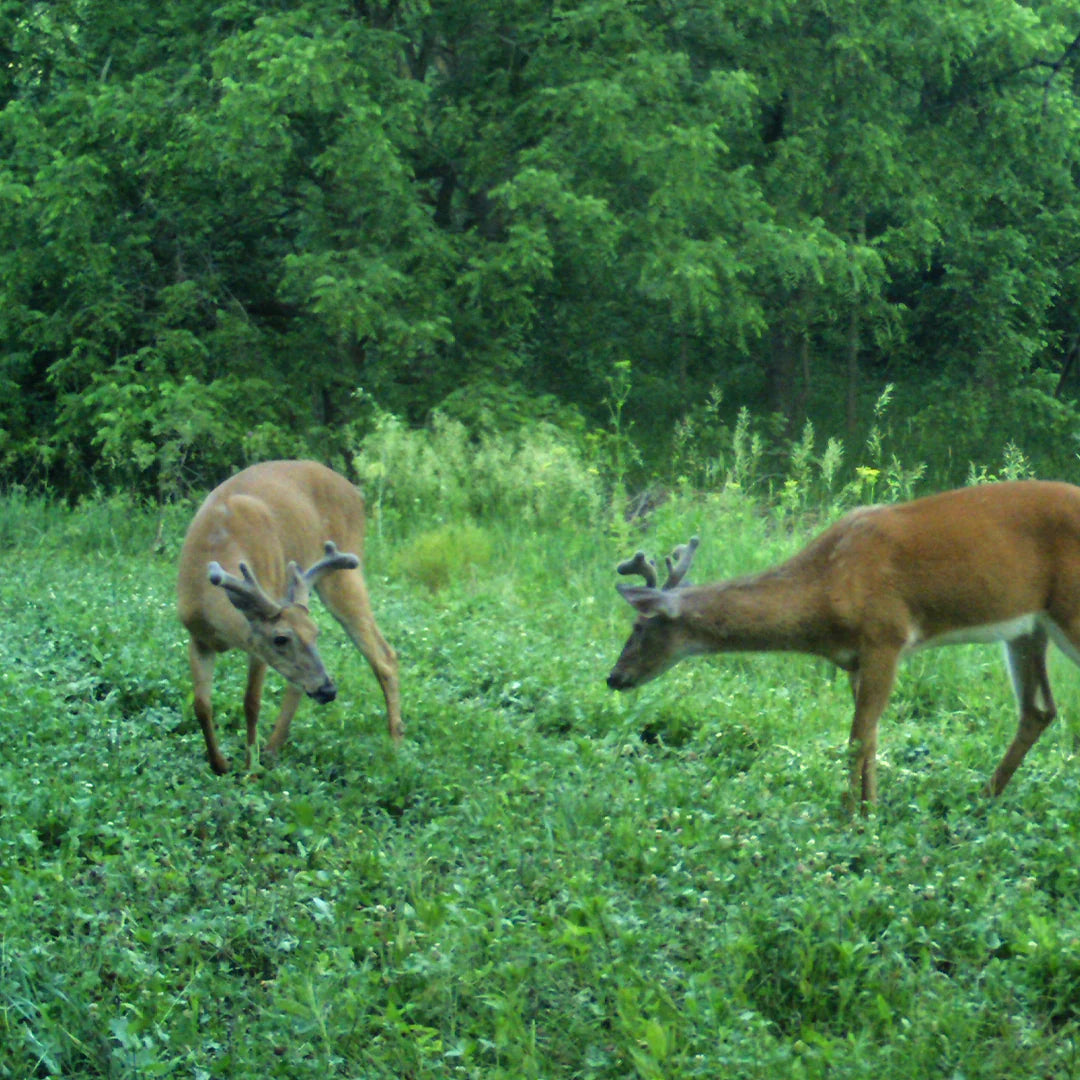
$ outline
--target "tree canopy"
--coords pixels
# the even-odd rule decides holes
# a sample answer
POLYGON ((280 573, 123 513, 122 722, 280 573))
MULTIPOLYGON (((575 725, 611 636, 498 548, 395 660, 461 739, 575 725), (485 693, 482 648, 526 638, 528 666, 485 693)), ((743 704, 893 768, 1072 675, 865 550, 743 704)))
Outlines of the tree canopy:
POLYGON ((777 430, 793 433, 806 417, 854 434, 884 383, 896 383, 908 435, 920 455, 965 459, 992 439, 1018 441, 1050 469, 1063 470, 1077 448, 1076 361, 1080 346, 1080 9, 1065 0, 513 0, 355 0, 348 2, 0 0, 0 227, 0 460, 9 483, 50 484, 67 493, 115 483, 151 490, 217 479, 222 469, 273 453, 332 453, 362 432, 371 402, 414 424, 441 410, 477 429, 545 419, 570 427, 603 423, 612 371, 628 363, 634 375, 628 415, 659 454, 678 423, 718 391, 728 405, 779 416, 777 430))

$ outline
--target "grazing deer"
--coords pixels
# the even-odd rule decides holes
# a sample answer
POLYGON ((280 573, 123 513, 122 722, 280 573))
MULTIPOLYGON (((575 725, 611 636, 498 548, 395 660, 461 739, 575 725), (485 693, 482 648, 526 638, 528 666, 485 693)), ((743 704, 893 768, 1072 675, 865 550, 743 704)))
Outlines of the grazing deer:
POLYGON ((1080 488, 1058 482, 1012 481, 965 488, 895 505, 860 508, 839 520, 786 562, 758 574, 698 587, 683 584, 698 542, 696 537, 667 560, 669 579, 658 589, 655 566, 641 553, 618 566, 618 573, 643 575, 645 586, 618 585, 618 590, 639 613, 630 636, 607 681, 614 690, 627 690, 653 679, 687 655, 732 651, 796 651, 825 657, 848 673, 855 702, 850 737, 850 800, 864 804, 876 800, 877 725, 892 690, 899 660, 914 650, 932 645, 1003 641, 1019 711, 1018 732, 984 790, 999 795, 1030 748, 1057 714, 1045 663, 1049 638, 1074 662, 1080 665, 1080 488))
POLYGON ((236 647, 248 653, 249 661, 244 707, 247 729, 247 765, 251 763, 266 668, 272 666, 288 681, 281 707, 266 749, 273 755, 285 740, 303 692, 322 705, 335 699, 336 689, 315 647, 318 630, 308 611, 309 592, 314 588, 372 667, 385 697, 390 735, 397 742, 402 736, 397 658, 376 627, 360 566, 365 530, 364 502, 361 494, 348 480, 314 461, 273 461, 251 466, 222 483, 205 500, 188 529, 179 560, 178 613, 190 636, 189 655, 194 688, 194 709, 204 734, 210 767, 219 775, 230 768, 218 745, 213 722, 211 687, 216 654, 236 647))

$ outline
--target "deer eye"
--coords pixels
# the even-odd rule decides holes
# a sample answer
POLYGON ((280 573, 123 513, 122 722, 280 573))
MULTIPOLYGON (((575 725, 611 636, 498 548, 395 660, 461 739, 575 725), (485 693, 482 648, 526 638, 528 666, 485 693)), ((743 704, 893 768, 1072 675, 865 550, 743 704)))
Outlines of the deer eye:
POLYGON ((284 649, 289 645, 290 639, 288 635, 281 633, 273 635, 272 642, 273 646, 278 649, 284 649))

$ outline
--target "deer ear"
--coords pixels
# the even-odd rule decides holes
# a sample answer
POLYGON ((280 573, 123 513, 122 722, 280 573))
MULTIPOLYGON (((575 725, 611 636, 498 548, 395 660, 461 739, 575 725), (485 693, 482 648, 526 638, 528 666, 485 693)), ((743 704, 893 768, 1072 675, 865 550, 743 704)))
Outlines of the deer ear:
POLYGON ((616 585, 617 590, 635 609, 639 614, 649 617, 657 616, 670 619, 676 619, 681 614, 681 601, 678 591, 670 591, 644 586, 616 585))
POLYGON ((290 561, 287 566, 287 580, 286 599, 291 603, 304 607, 309 604, 310 596, 309 583, 296 561, 290 561))

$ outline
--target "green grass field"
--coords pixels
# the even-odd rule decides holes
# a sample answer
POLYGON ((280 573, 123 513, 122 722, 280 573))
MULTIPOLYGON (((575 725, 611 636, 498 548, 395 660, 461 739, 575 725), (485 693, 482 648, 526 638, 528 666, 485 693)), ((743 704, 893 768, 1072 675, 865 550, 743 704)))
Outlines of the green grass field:
MULTIPOLYGON (((977 795, 1014 732, 1013 703, 998 648, 955 648, 920 655, 905 668, 882 730, 879 810, 854 824, 841 812, 849 702, 846 680, 806 657, 740 656, 690 661, 633 695, 613 695, 603 682, 633 620, 614 590, 613 565, 639 544, 663 552, 696 530, 703 538, 694 580, 758 568, 798 541, 745 501, 672 503, 628 541, 591 526, 492 528, 457 538, 453 564, 434 592, 414 566, 432 542, 372 530, 366 572, 380 626, 400 654, 407 739, 393 751, 373 675, 321 609, 323 655, 341 690, 332 706, 303 705, 278 763, 251 776, 211 774, 191 711, 183 632, 173 616, 173 569, 186 515, 169 515, 155 553, 155 520, 109 504, 50 514, 24 500, 9 501, 2 517, 0 677, 0 1077, 388 1078, 981 1077, 1080 1076, 1080 767, 1072 756, 1080 709, 1080 675, 1057 657, 1053 668, 1062 714, 997 803, 977 795)), ((215 696, 225 750, 243 763, 242 657, 221 660, 215 696)), ((269 676, 264 735, 281 683, 269 676)))

